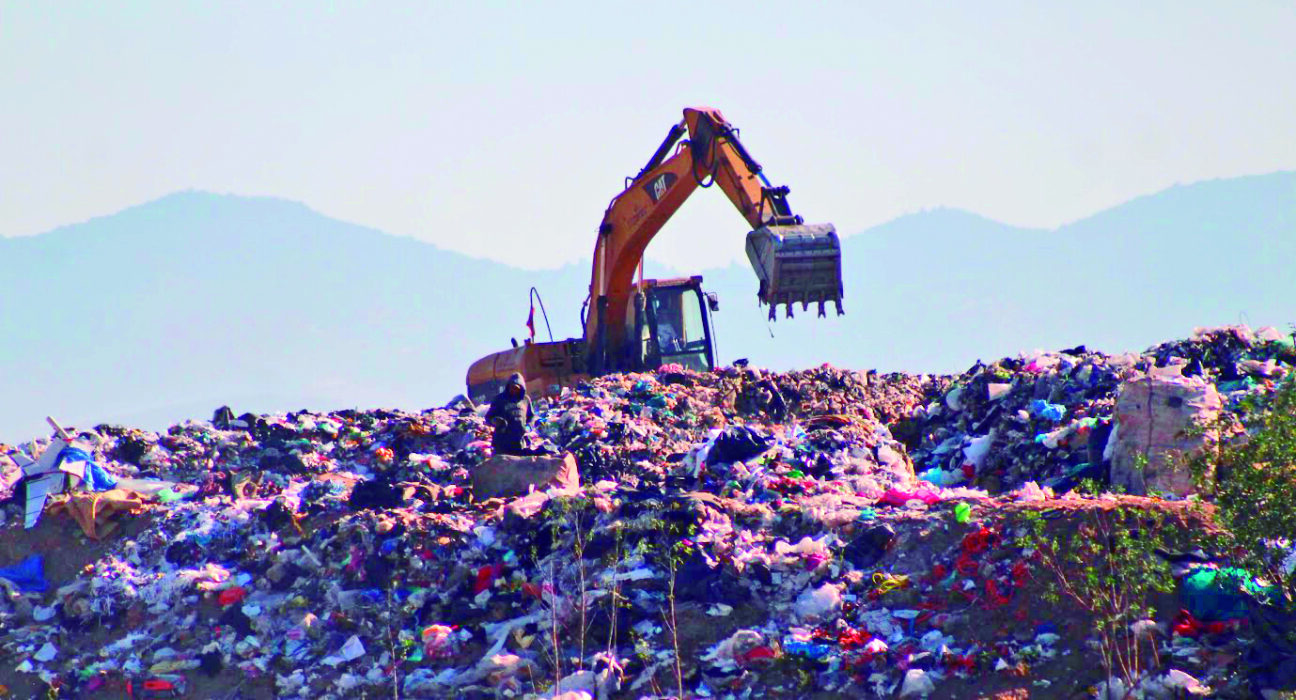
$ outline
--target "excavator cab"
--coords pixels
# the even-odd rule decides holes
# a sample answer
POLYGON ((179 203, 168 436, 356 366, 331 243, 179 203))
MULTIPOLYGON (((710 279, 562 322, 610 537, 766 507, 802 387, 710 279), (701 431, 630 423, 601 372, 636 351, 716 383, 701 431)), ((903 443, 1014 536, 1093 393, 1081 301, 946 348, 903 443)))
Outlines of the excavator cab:
POLYGON ((690 370, 706 372, 717 366, 711 313, 719 309, 717 296, 702 291, 702 277, 662 280, 642 280, 632 295, 625 337, 631 340, 617 352, 609 352, 607 358, 600 358, 601 369, 591 368, 591 353, 597 354, 597 346, 590 348, 582 338, 545 343, 528 341, 511 349, 491 354, 472 364, 466 378, 468 398, 477 403, 487 402, 501 390, 508 377, 515 372, 523 373, 528 393, 537 398, 558 395, 562 388, 607 372, 624 371, 651 371, 668 364, 676 364, 690 370))
POLYGON ((709 371, 715 367, 715 349, 712 332, 711 314, 718 306, 715 296, 705 294, 701 288, 702 277, 668 280, 646 280, 640 284, 640 292, 635 298, 635 312, 632 317, 637 328, 630 337, 638 339, 635 364, 644 369, 654 369, 665 364, 677 364, 694 371, 709 371))

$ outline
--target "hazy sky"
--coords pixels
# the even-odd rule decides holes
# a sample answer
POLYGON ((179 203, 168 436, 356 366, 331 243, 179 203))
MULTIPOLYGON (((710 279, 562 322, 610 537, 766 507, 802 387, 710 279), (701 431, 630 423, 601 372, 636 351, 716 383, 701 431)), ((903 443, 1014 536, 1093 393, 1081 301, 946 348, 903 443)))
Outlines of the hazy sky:
MULTIPOLYGON (((189 188, 292 198, 335 217, 429 240, 445 248, 533 267, 587 260, 604 207, 643 163, 687 104, 721 107, 775 183, 791 185, 793 209, 813 222, 830 221, 847 234, 924 207, 955 206, 1018 225, 1051 227, 1174 183, 1296 168, 1296 6, 1289 2, 1130 2, 1040 3, 485 2, 281 3, 249 2, 20 3, 0 1, 0 235, 33 234, 189 188)), ((700 267, 742 257, 743 223, 717 190, 699 192, 649 250, 651 256, 679 266, 700 267)))

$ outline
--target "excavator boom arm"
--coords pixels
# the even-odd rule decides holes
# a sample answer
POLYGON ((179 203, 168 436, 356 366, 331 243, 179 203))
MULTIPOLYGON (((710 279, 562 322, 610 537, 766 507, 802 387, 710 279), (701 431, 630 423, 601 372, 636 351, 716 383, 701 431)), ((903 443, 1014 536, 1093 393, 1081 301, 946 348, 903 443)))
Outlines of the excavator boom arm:
POLYGON ((699 178, 710 178, 703 186, 718 185, 747 221, 753 230, 768 225, 792 225, 802 223, 800 218, 792 214, 786 200, 787 187, 773 188, 764 176, 761 166, 745 149, 738 137, 737 130, 725 120, 718 110, 707 108, 690 108, 683 111, 691 136, 691 151, 699 178))
MULTIPOLYGON (((796 233, 803 220, 792 213, 787 202, 787 187, 771 187, 759 164, 744 148, 734 127, 714 108, 685 108, 682 121, 672 126, 667 136, 644 167, 611 202, 601 223, 593 259, 588 312, 585 321, 585 338, 595 356, 622 343, 628 305, 634 289, 634 277, 649 243, 696 188, 718 185, 755 232, 766 232, 762 250, 771 248, 769 232, 778 232, 776 243, 781 244, 784 234, 796 233)), ((770 285, 779 279, 775 256, 753 254, 753 240, 749 234, 748 251, 761 282, 761 300, 772 305, 794 301, 770 285)), ((809 301, 840 300, 840 249, 831 226, 800 234, 799 238, 824 243, 836 257, 836 296, 817 292, 815 298, 798 297, 794 300, 809 301)), ((814 259, 821 264, 826 256, 819 254, 814 259)), ((792 277, 783 274, 785 287, 792 277)))

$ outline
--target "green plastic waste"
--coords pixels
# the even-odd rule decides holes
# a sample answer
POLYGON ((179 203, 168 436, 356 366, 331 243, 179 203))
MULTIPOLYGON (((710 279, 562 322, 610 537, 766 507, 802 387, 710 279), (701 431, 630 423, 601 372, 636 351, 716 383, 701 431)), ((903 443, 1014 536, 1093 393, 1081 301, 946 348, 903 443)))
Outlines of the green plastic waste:
POLYGON ((954 512, 957 523, 966 523, 970 520, 971 510, 971 506, 965 502, 960 502, 955 505, 954 512))
POLYGON ((171 489, 167 488, 162 490, 157 493, 157 499, 160 503, 167 504, 181 499, 183 497, 171 489))
POLYGON ((1218 390, 1223 393, 1230 393, 1238 391, 1248 391, 1255 388, 1258 385, 1254 378, 1248 376, 1241 379, 1227 382, 1220 382, 1217 386, 1218 390))
POLYGON ((1260 586, 1246 569, 1229 567, 1220 569, 1200 568, 1182 580, 1180 591, 1185 606, 1196 618, 1206 621, 1221 621, 1246 617, 1248 610, 1245 596, 1249 595, 1266 601, 1279 592, 1276 586, 1260 586))

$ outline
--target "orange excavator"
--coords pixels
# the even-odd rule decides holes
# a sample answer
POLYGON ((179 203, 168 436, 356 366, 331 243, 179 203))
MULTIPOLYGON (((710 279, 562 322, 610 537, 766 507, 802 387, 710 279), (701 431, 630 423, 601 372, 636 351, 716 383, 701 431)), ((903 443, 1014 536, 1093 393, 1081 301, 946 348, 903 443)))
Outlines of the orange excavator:
POLYGON ((745 250, 759 281, 758 303, 770 305, 770 320, 781 303, 792 318, 792 304, 816 304, 821 318, 828 302, 842 315, 841 248, 832 224, 806 225, 787 203, 788 187, 773 187, 739 140, 737 131, 715 108, 684 108, 682 117, 637 175, 627 179, 627 187, 612 199, 598 228, 589 294, 582 308, 583 337, 545 343, 530 342, 483 358, 471 365, 466 380, 469 398, 479 403, 495 395, 514 371, 522 373, 532 397, 550 396, 579 381, 611 372, 653 370, 665 364, 678 364, 691 370, 708 371, 716 366, 711 314, 719 309, 716 295, 703 292, 701 276, 667 280, 642 279, 642 261, 647 245, 695 190, 718 185, 750 225, 745 250))

